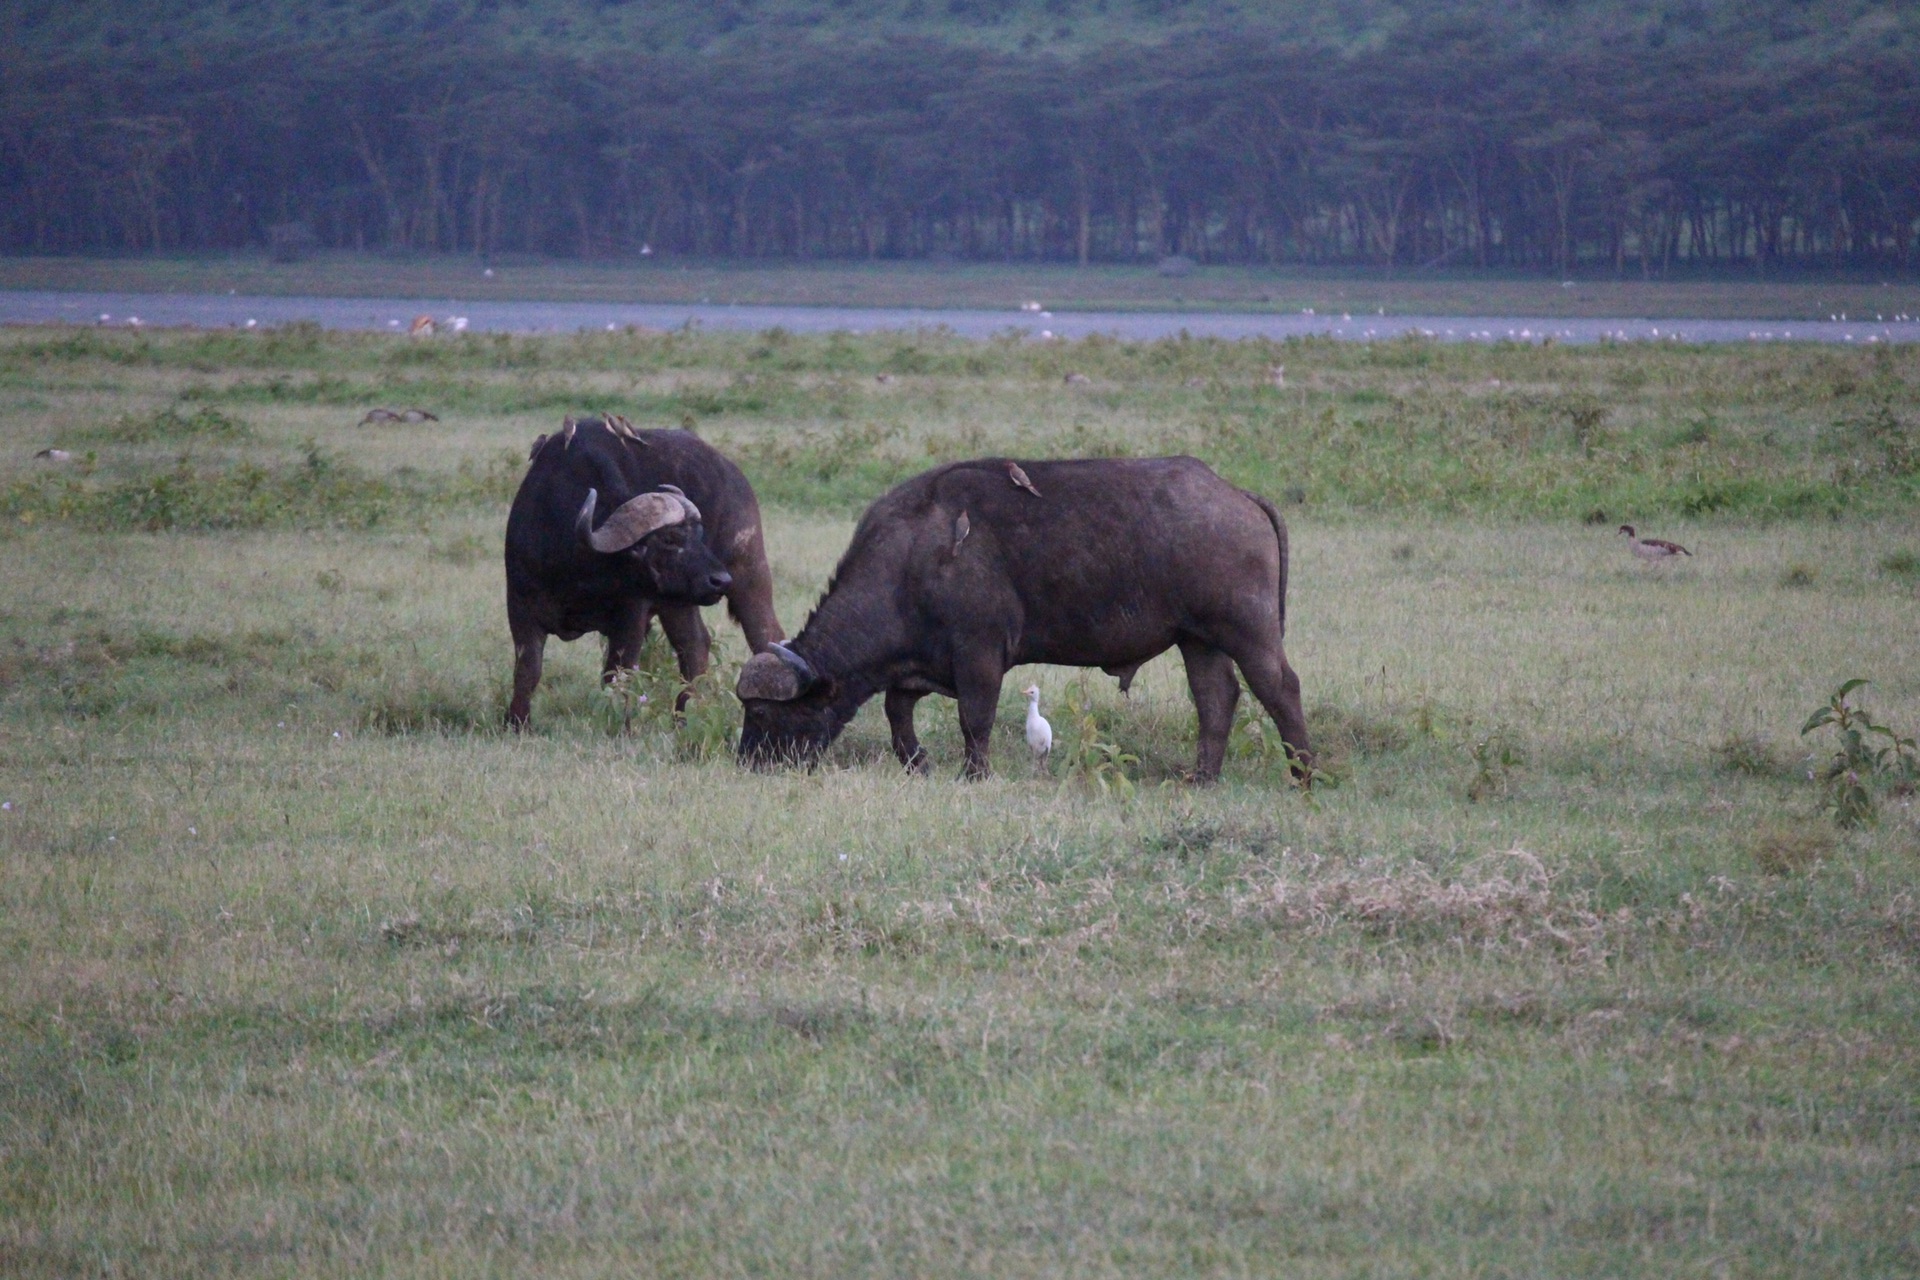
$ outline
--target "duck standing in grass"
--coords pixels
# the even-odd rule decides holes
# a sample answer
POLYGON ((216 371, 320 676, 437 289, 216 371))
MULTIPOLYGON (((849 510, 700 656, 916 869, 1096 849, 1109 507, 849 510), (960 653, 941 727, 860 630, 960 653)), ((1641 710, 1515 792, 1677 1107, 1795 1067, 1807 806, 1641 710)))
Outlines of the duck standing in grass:
POLYGON ((1036 763, 1044 767, 1052 746, 1052 731, 1049 722, 1039 713, 1039 688, 1033 684, 1024 691, 1029 701, 1025 730, 1026 739, 1035 757, 1036 763))
POLYGON ((1692 556, 1690 551, 1676 543, 1658 538, 1642 539, 1638 537, 1634 525, 1621 525, 1618 531, 1627 537, 1630 548, 1637 557, 1650 562, 1660 562, 1680 556, 1692 556))

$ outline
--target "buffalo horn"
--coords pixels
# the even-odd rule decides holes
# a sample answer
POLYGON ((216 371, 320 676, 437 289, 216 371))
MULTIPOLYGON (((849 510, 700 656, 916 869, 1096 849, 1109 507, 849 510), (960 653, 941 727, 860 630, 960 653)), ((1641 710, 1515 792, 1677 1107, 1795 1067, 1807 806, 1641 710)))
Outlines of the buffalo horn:
POLYGON ((700 523, 703 519, 701 512, 678 486, 663 483, 657 486, 658 490, 672 495, 680 502, 685 512, 687 520, 700 523))
POLYGON ((798 654, 776 642, 769 646, 768 650, 749 659, 742 669, 736 685, 736 696, 742 700, 761 699, 776 701, 790 701, 804 693, 818 678, 810 664, 798 654))
POLYGON ((596 531, 591 525, 598 497, 597 490, 590 489, 576 521, 576 529, 581 539, 599 553, 613 553, 626 550, 659 529, 684 522, 691 505, 684 498, 658 492, 649 492, 638 495, 614 510, 596 531))

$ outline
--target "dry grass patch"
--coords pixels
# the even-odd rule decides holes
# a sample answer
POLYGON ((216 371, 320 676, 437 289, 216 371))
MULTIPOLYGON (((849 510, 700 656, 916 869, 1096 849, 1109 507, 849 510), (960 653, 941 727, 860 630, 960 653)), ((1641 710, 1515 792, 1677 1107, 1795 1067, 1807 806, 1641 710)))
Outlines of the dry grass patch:
POLYGON ((1606 922, 1591 908, 1590 895, 1557 889, 1554 874, 1534 855, 1517 847, 1500 854, 1481 858, 1446 876, 1418 863, 1383 871, 1365 866, 1329 865, 1318 859, 1299 859, 1247 874, 1227 902, 1234 917, 1254 917, 1321 932, 1351 925, 1387 938, 1443 936, 1480 950, 1553 950, 1579 962, 1604 962, 1606 922))
POLYGON ((1753 833, 1748 847, 1754 864, 1765 876, 1801 875, 1835 854, 1838 844, 1830 827, 1807 822, 1770 824, 1753 833))

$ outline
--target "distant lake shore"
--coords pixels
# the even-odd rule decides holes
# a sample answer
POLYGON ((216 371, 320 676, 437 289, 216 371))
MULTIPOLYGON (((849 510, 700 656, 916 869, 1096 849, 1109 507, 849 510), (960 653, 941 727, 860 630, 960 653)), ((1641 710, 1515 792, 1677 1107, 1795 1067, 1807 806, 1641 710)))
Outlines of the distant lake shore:
POLYGON ((236 255, 0 258, 0 291, 127 295, 174 294, 292 299, 374 299, 444 315, 486 303, 566 303, 687 308, 774 307, 986 312, 1029 324, 1028 303, 1052 313, 1214 315, 1409 320, 1454 317, 1545 320, 1755 321, 1758 328, 1790 321, 1871 325, 1920 314, 1920 280, 1858 276, 1715 277, 1660 280, 1583 277, 1566 280, 1481 272, 1385 272, 1377 269, 1196 266, 1188 274, 1166 275, 1150 264, 1075 266, 1064 264, 885 261, 778 262, 660 258, 584 260, 514 257, 483 263, 469 256, 325 254, 294 263, 276 263, 259 253, 236 255))
POLYGON ((1920 320, 1903 313, 1883 321, 1771 321, 1692 318, 1417 315, 1322 313, 1314 307, 1291 313, 1155 311, 1058 311, 1029 301, 1023 309, 738 305, 428 298, 0 290, 0 323, 229 328, 272 327, 305 322, 331 329, 393 332, 560 333, 608 329, 712 329, 864 332, 940 328, 974 340, 1009 335, 1040 341, 1101 335, 1144 342, 1185 334, 1226 339, 1322 337, 1354 341, 1392 340, 1411 336, 1452 342, 1589 343, 1605 341, 1706 343, 1796 341, 1863 344, 1920 342, 1920 320))

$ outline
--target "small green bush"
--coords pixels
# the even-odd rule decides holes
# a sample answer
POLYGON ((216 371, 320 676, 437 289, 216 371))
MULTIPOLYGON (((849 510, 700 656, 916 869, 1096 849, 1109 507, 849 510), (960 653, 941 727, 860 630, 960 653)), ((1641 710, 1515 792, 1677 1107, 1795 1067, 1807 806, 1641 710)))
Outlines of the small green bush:
POLYGON ((719 662, 691 682, 682 681, 672 649, 658 630, 649 633, 635 668, 617 672, 601 686, 611 732, 624 735, 651 735, 671 740, 675 757, 693 763, 726 757, 734 750, 740 718, 740 705, 731 692, 738 671, 729 664, 719 662))
POLYGON ((1801 729, 1802 737, 1822 727, 1833 726, 1838 737, 1835 752, 1818 776, 1827 788, 1827 809, 1838 826, 1849 828, 1869 825, 1878 820, 1877 786, 1890 782, 1910 786, 1920 778, 1920 748, 1913 737, 1902 737, 1889 727, 1874 722, 1865 710, 1852 704, 1850 695, 1870 682, 1857 677, 1840 684, 1826 705, 1814 711, 1801 729))

